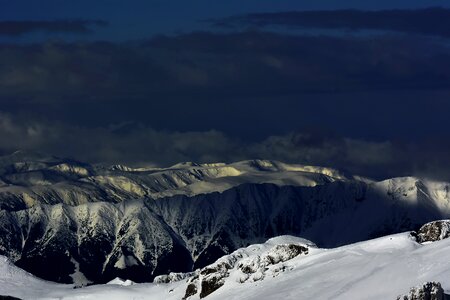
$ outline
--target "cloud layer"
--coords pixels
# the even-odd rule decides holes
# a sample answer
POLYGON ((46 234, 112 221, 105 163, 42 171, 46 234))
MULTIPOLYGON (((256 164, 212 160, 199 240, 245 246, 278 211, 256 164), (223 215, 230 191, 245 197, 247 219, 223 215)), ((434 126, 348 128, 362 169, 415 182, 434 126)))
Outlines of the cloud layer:
POLYGON ((42 21, 32 21, 26 20, 24 21, 0 21, 0 36, 19 36, 30 33, 35 32, 58 33, 71 33, 84 34, 92 32, 92 26, 106 26, 107 22, 100 20, 64 20, 42 21))
POLYGON ((3 111, 37 114, 67 123, 89 126, 98 126, 129 121, 139 122, 156 129, 191 131, 205 131, 215 129, 234 136, 256 138, 314 127, 336 128, 347 136, 383 135, 401 129, 401 134, 412 136, 408 126, 414 126, 414 118, 422 118, 424 128, 417 129, 434 134, 445 127, 435 124, 449 107, 448 97, 450 88, 450 53, 446 44, 427 38, 359 37, 294 36, 263 32, 248 32, 221 34, 204 32, 154 38, 146 41, 122 43, 98 42, 72 43, 56 42, 28 45, 0 45, 0 104, 3 111), (368 123, 369 129, 363 131, 364 125, 353 126, 351 122, 368 123))
POLYGON ((427 38, 391 37, 384 36, 365 38, 294 36, 262 32, 243 32, 229 34, 195 33, 169 37, 159 37, 143 42, 117 44, 105 42, 81 43, 48 43, 28 45, 0 45, 0 98, 13 97, 17 100, 48 102, 67 101, 71 99, 78 101, 109 101, 119 98, 153 98, 163 96, 170 98, 189 94, 191 98, 218 96, 229 97, 283 95, 299 93, 348 92, 356 91, 400 89, 429 89, 450 88, 450 53, 446 44, 427 38))
POLYGON ((273 25, 278 25, 294 27, 330 29, 371 30, 394 31, 408 33, 440 36, 450 38, 450 9, 444 8, 426 8, 428 9, 406 10, 390 10, 368 11, 349 9, 345 10, 301 11, 250 14, 238 16, 234 16, 219 20, 211 20, 212 24, 221 27, 233 27, 252 26, 263 27, 273 25))
POLYGON ((450 180, 449 143, 449 128, 443 125, 448 119, 450 87, 450 53, 446 41, 422 36, 302 36, 256 31, 230 33, 197 32, 124 43, 100 42, 53 42, 30 44, 0 44, 0 51, 0 151, 6 153, 21 149, 72 157, 89 162, 168 165, 182 161, 213 162, 259 158, 340 168, 358 174, 379 178, 407 175, 417 175, 450 180))

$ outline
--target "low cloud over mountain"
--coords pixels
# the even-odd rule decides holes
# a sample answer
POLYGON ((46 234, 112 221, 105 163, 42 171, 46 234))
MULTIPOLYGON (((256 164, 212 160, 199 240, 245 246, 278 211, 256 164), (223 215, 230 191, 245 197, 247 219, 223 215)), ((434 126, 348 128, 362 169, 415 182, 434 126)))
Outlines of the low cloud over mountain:
POLYGON ((421 143, 412 144, 389 141, 374 141, 344 137, 322 132, 295 132, 284 135, 269 136, 256 141, 245 141, 216 130, 202 131, 177 131, 159 130, 137 123, 126 123, 112 126, 91 128, 54 122, 16 117, 2 113, 0 117, 0 149, 4 154, 19 149, 36 151, 70 157, 89 162, 120 163, 135 165, 153 165, 166 166, 183 161, 208 162, 228 162, 246 159, 260 158, 315 165, 329 166, 380 179, 395 176, 418 175, 438 179, 450 179, 450 165, 447 155, 450 145, 444 140, 428 140, 421 143))

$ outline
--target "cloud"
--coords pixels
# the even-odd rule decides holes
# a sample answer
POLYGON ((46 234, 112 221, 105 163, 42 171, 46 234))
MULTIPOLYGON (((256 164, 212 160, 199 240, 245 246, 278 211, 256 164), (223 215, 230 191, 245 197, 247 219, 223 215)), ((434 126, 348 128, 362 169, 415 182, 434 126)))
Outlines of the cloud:
POLYGON ((409 10, 400 9, 392 10, 366 11, 350 9, 344 10, 302 11, 279 12, 273 13, 258 13, 235 16, 217 20, 208 20, 215 26, 231 28, 246 26, 260 27, 264 27, 272 25, 278 25, 291 27, 312 28, 328 29, 371 30, 394 31, 408 33, 439 36, 444 37, 450 37, 450 9, 436 7, 423 9, 409 10))
POLYGON ((380 179, 395 176, 417 175, 437 179, 450 180, 450 162, 447 157, 450 145, 437 141, 411 145, 387 141, 373 141, 344 137, 322 132, 299 132, 282 135, 269 136, 257 141, 244 141, 216 130, 200 131, 179 131, 157 130, 138 123, 126 123, 109 126, 92 128, 15 116, 5 113, 0 113, 0 153, 9 153, 18 149, 35 151, 97 163, 101 162, 110 164, 121 163, 132 165, 153 165, 166 166, 184 161, 207 162, 230 162, 247 159, 270 159, 293 163, 334 167, 356 174, 380 179))
POLYGON ((229 34, 195 33, 169 37, 158 37, 142 43, 48 43, 33 45, 0 45, 0 97, 12 97, 40 101, 58 101, 62 99, 109 100, 119 98, 155 98, 163 95, 174 97, 190 94, 196 97, 227 96, 260 96, 318 92, 342 92, 368 90, 450 88, 450 54, 446 46, 431 39, 421 38, 393 37, 352 38, 293 36, 263 32, 243 32, 229 34))
POLYGON ((140 163, 166 165, 181 161, 188 161, 193 159, 199 161, 220 161, 230 151, 235 152, 233 148, 233 141, 220 132, 214 130, 195 132, 158 131, 140 124, 132 123, 119 124, 103 127, 89 128, 84 126, 70 125, 58 122, 14 116, 6 113, 0 113, 0 152, 7 153, 18 149, 36 151, 77 158, 81 160, 90 162, 123 163, 135 165, 140 163))
POLYGON ((0 21, 0 36, 21 36, 26 34, 35 32, 56 33, 69 33, 84 34, 92 32, 92 27, 97 26, 106 26, 108 22, 101 20, 64 20, 42 21, 32 21, 27 20, 23 21, 0 21))
MULTIPOLYGON (((278 136, 271 136, 266 138, 262 141, 251 146, 251 152, 255 157, 293 162, 300 162, 303 164, 312 165, 329 166, 352 172, 354 174, 358 174, 376 178, 380 178, 410 174, 408 162, 404 161, 400 154, 402 152, 399 147, 390 141, 371 141, 326 134, 317 132, 299 132, 278 136)), ((408 155, 405 151, 403 155, 408 155)))
POLYGON ((346 37, 304 36, 249 31, 234 33, 215 33, 199 32, 125 43, 97 42, 72 43, 52 42, 29 45, 0 44, 0 104, 4 113, 0 115, 0 151, 6 153, 21 149, 72 157, 89 162, 168 165, 182 161, 213 162, 259 158, 334 167, 377 178, 415 174, 438 178, 449 178, 450 163, 447 157, 450 147, 445 141, 449 135, 446 112, 450 109, 450 54, 446 44, 432 38, 399 36, 346 37), (305 129, 332 128, 341 135, 305 129))
POLYGON ((295 36, 264 32, 246 32, 222 34, 198 32, 126 43, 94 42, 73 43, 51 42, 29 45, 0 45, 0 106, 4 112, 28 114, 61 122, 63 127, 69 124, 91 128, 104 128, 109 124, 133 121, 158 130, 198 132, 219 131, 235 137, 254 140, 315 127, 333 128, 345 136, 383 139, 402 138, 417 140, 430 135, 448 134, 448 127, 442 125, 447 119, 445 113, 450 107, 449 97, 450 83, 450 53, 446 45, 429 38, 390 37, 386 36, 352 38, 317 36, 295 36), (421 120, 421 127, 417 126, 417 120, 421 120))

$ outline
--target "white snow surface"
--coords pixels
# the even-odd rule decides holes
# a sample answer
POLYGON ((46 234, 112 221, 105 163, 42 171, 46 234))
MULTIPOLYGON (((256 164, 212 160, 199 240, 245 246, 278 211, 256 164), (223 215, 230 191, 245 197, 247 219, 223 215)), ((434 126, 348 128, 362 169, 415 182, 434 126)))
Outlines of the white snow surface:
MULTIPOLYGON (((395 299, 399 295, 409 292, 410 288, 431 281, 439 281, 447 294, 450 290, 450 238, 424 245, 416 243, 409 233, 401 233, 332 249, 319 249, 306 240, 290 236, 283 236, 272 239, 265 243, 242 248, 216 262, 213 266, 223 261, 237 259, 225 280, 224 285, 204 299, 260 299, 395 299), (266 271, 266 276, 260 280, 240 282, 239 278, 243 275, 238 263, 258 258, 274 252, 277 245, 297 244, 309 246, 309 254, 299 255, 289 260, 279 262, 266 271)), ((123 299, 183 299, 189 279, 184 278, 178 281, 167 283, 128 284, 125 280, 116 280, 106 285, 98 285, 74 289, 72 285, 64 285, 43 281, 17 268, 6 257, 0 257, 0 295, 9 295, 26 299, 93 299, 97 300, 104 299, 110 300, 123 299)), ((199 299, 198 293, 188 299, 199 299)))

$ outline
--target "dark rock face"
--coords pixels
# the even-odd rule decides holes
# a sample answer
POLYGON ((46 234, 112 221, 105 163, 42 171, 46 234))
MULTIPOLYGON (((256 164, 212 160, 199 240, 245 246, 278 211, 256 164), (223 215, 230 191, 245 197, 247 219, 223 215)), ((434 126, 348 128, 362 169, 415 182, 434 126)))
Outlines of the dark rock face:
POLYGON ((223 286, 225 282, 225 278, 229 276, 229 270, 233 268, 233 266, 230 262, 224 261, 211 266, 206 267, 200 270, 201 280, 201 287, 200 298, 204 298, 218 289, 223 286))
POLYGON ((200 298, 203 298, 209 295, 215 291, 219 288, 224 285, 224 283, 223 279, 219 276, 208 276, 210 277, 202 281, 201 285, 201 289, 200 298))
POLYGON ((417 242, 421 243, 428 242, 432 242, 444 239, 450 237, 450 220, 441 220, 439 221, 434 221, 426 224, 421 227, 418 231, 416 235, 417 242))
POLYGON ((309 248, 299 245, 294 244, 290 244, 288 245, 279 245, 275 246, 273 250, 272 250, 274 254, 272 255, 268 255, 267 257, 271 265, 275 264, 289 260, 301 254, 305 254, 306 256, 309 252, 309 248), (285 254, 282 256, 276 255, 276 254, 282 252, 285 254))
POLYGON ((428 282, 421 286, 417 287, 413 287, 408 294, 399 296, 398 295, 397 300, 444 300, 449 299, 447 295, 444 294, 444 291, 439 282, 428 282))
POLYGON ((0 295, 0 300, 20 300, 22 299, 18 298, 10 296, 4 296, 0 295))
POLYGON ((0 211, 5 217, 0 220, 6 225, 1 230, 10 230, 9 234, 0 234, 0 253, 12 258, 18 266, 44 279, 66 283, 72 283, 72 275, 77 271, 83 273, 91 282, 104 283, 116 277, 126 278, 137 282, 150 281, 157 275, 172 272, 189 272, 192 268, 193 262, 190 254, 183 242, 160 218, 147 209, 142 202, 130 203, 117 206, 108 203, 71 207, 62 205, 56 206, 36 206, 31 209, 17 212, 0 211))
POLYGON ((185 296, 184 295, 183 300, 188 298, 189 297, 194 295, 198 292, 196 284, 192 283, 191 283, 187 286, 185 296))

